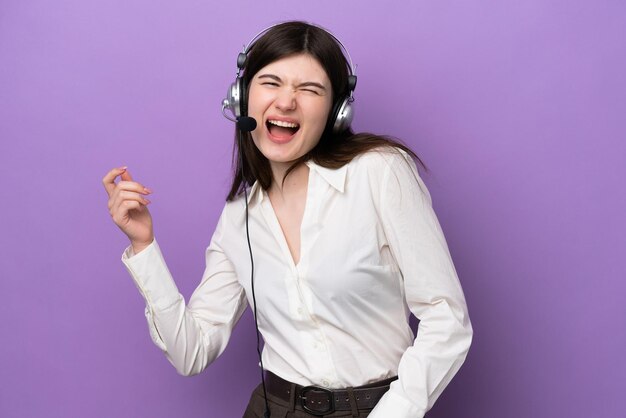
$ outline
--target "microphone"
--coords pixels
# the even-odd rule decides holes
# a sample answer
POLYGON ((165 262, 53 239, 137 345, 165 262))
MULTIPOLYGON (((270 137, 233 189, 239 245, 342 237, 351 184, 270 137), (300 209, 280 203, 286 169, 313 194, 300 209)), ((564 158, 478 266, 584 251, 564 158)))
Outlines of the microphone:
POLYGON ((246 132, 250 132, 256 129, 257 125, 257 123, 255 119, 251 117, 245 116, 244 116, 237 118, 236 124, 240 131, 246 132))
POLYGON ((222 115, 231 121, 236 123, 238 129, 243 132, 250 132, 256 129, 257 123, 255 119, 251 117, 246 116, 242 116, 234 118, 226 114, 225 110, 229 108, 234 117, 234 113, 227 98, 222 101, 222 115))

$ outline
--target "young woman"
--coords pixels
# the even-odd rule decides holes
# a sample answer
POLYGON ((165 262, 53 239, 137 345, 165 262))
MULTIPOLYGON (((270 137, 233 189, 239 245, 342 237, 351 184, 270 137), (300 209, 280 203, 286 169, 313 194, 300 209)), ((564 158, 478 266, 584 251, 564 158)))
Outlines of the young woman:
POLYGON ((337 38, 318 26, 296 21, 282 23, 262 32, 239 58, 240 74, 224 104, 237 116, 234 180, 206 254, 206 268, 200 283, 187 304, 174 283, 153 233, 152 222, 144 195, 151 192, 122 169, 112 169, 103 179, 113 220, 131 240, 121 258, 146 301, 146 314, 152 339, 182 376, 200 373, 224 351, 233 329, 249 303, 264 343, 261 359, 263 379, 252 395, 243 417, 277 417, 344 416, 386 418, 423 417, 460 368, 468 353, 473 333, 464 296, 445 239, 432 206, 431 197, 412 158, 419 159, 410 149, 388 137, 353 132, 350 127, 352 94, 357 80, 337 38), (407 321, 411 312, 421 321, 416 339, 407 321))

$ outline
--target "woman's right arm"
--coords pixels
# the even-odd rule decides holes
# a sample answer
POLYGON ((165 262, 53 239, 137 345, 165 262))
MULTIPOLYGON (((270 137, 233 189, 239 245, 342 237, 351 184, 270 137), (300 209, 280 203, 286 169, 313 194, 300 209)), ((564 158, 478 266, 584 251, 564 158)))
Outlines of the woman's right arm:
POLYGON ((163 351, 169 361, 181 375, 190 376, 201 372, 223 352, 229 340, 232 330, 247 307, 247 303, 244 290, 238 282, 233 265, 226 256, 220 245, 221 238, 224 232, 224 211, 219 220, 210 244, 205 252, 205 270, 199 285, 191 296, 188 306, 178 290, 158 245, 156 239, 138 254, 133 255, 132 246, 127 247, 122 256, 122 261, 128 270, 146 302, 145 314, 153 342, 163 351))
POLYGON ((152 340, 163 352, 181 375, 197 374, 218 357, 226 347, 234 326, 240 318, 247 305, 244 291, 237 280, 234 267, 221 247, 225 219, 223 211, 205 255, 206 267, 200 284, 194 292, 187 306, 179 291, 169 270, 153 233, 152 219, 147 206, 150 202, 141 195, 150 193, 142 184, 135 182, 124 168, 110 170, 102 180, 109 197, 108 208, 113 221, 127 235, 131 242, 122 255, 122 261, 131 275, 146 303, 145 312, 152 340), (116 184, 115 180, 119 175, 122 180, 116 184))

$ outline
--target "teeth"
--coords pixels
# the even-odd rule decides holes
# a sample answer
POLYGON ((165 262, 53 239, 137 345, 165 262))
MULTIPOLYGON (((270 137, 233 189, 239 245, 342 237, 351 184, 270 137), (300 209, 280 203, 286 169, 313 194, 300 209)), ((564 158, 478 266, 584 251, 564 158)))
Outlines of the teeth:
POLYGON ((268 120, 269 123, 273 124, 278 126, 292 128, 296 128, 300 126, 296 123, 293 123, 275 120, 268 120))

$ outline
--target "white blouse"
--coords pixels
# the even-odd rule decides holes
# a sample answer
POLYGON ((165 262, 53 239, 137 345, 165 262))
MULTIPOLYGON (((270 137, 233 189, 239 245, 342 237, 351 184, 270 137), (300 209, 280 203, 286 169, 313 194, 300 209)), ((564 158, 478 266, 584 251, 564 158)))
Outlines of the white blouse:
MULTIPOLYGON (((327 169, 308 160, 309 174, 307 195, 301 227, 301 260, 295 264, 268 196, 256 182, 249 192, 249 231, 254 260, 254 278, 259 327, 265 343, 262 354, 264 368, 288 380, 299 384, 338 388, 356 386, 399 375, 371 413, 370 418, 412 418, 424 416, 463 364, 471 344, 473 332, 463 292, 441 228, 432 207, 431 197, 412 160, 404 151, 395 152, 378 149, 360 155, 339 169, 327 169), (416 339, 407 322, 411 311, 420 321, 416 339)), ((250 276, 251 266, 245 228, 245 198, 241 196, 225 205, 206 253, 206 269, 187 306, 169 271, 156 239, 137 255, 129 245, 121 258, 146 302, 145 313, 152 339, 181 375, 199 374, 224 351, 233 328, 252 299, 250 276)))

